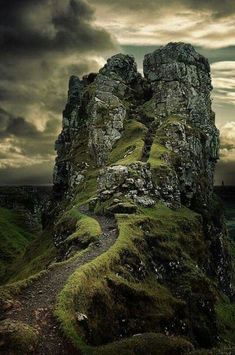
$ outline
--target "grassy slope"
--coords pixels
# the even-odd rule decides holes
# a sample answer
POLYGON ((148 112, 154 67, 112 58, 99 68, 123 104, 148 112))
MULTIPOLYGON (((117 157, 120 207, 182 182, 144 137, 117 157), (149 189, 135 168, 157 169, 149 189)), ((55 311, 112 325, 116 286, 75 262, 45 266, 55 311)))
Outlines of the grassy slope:
POLYGON ((4 285, 0 287, 0 300, 4 300, 11 297, 11 295, 19 292, 22 287, 26 286, 41 272, 46 269, 49 264, 55 259, 56 251, 53 245, 53 240, 50 232, 45 231, 41 233, 33 234, 29 232, 27 226, 25 226, 22 216, 15 211, 2 208, 0 208, 0 281, 4 285))
MULTIPOLYGON (((233 345, 235 344, 235 304, 230 302, 227 297, 224 296, 217 304, 216 309, 219 323, 221 336, 223 341, 226 343, 233 345)), ((235 242, 231 241, 230 247, 230 251, 232 259, 233 273, 233 277, 232 281, 235 289, 235 242)))
MULTIPOLYGON (((148 248, 144 248, 143 232, 141 226, 143 222, 153 223, 153 227, 158 230, 160 226, 165 233, 179 232, 180 225, 183 221, 187 224, 198 223, 198 215, 186 209, 179 211, 172 211, 163 205, 159 205, 156 209, 149 210, 148 215, 141 210, 139 215, 117 215, 119 231, 119 236, 116 242, 107 252, 88 264, 84 266, 72 275, 59 297, 56 313, 62 323, 63 328, 65 332, 73 341, 77 346, 85 352, 98 351, 86 346, 84 339, 84 332, 83 327, 79 327, 76 317, 77 312, 88 315, 90 322, 91 332, 93 335, 92 342, 99 343, 103 337, 102 333, 107 331, 107 337, 111 336, 115 334, 115 329, 111 329, 115 323, 119 313, 125 312, 122 304, 116 303, 111 294, 116 289, 124 289, 122 297, 126 298, 128 293, 132 294, 131 298, 133 303, 137 305, 139 301, 141 305, 141 299, 145 299, 142 311, 148 321, 149 330, 153 329, 163 321, 173 319, 175 313, 181 306, 181 301, 176 299, 167 288, 158 283, 151 271, 146 278, 139 282, 128 273, 123 262, 123 255, 128 252, 131 256, 131 259, 135 259, 144 261, 148 256, 148 248), (96 298, 100 300, 101 311, 104 306, 107 313, 96 313, 98 309, 91 309, 93 303, 96 298), (149 308, 143 311, 147 304, 149 308), (162 221, 165 223, 158 223, 162 221)), ((185 233, 181 241, 183 244, 186 237, 185 233)), ((161 231, 156 236, 156 238, 160 237, 161 231)), ((139 311, 135 310, 137 317, 139 311)), ((171 245, 168 245, 170 251, 171 245)), ((130 318, 134 316, 131 313, 130 318)))
POLYGON ((11 265, 17 262, 18 259, 23 255, 27 247, 36 237, 28 231, 23 222, 22 218, 15 212, 11 210, 0 208, 0 256, 1 254, 0 263, 0 280, 7 278, 11 265))
MULTIPOLYGON (((159 322, 163 319, 172 318, 175 310, 182 304, 167 289, 156 282, 151 274, 141 283, 135 281, 122 265, 122 255, 129 252, 139 260, 146 257, 146 250, 139 250, 136 244, 141 243, 143 233, 139 225, 144 221, 152 220, 159 232, 178 231, 182 221, 194 221, 198 224, 198 215, 186 209, 178 211, 173 211, 162 205, 160 205, 154 209, 139 209, 138 214, 130 216, 126 215, 117 215, 118 225, 120 233, 116 242, 107 252, 88 264, 83 266, 71 276, 60 295, 57 306, 56 313, 62 325, 64 332, 70 337, 77 347, 89 352, 95 349, 86 345, 82 328, 78 331, 78 325, 76 319, 77 312, 86 314, 96 296, 101 298, 106 311, 102 313, 104 317, 113 316, 115 312, 120 313, 118 302, 114 305, 107 282, 107 280, 115 287, 127 289, 135 295, 136 299, 143 297, 153 302, 153 308, 148 311, 149 315, 153 314, 154 322, 159 322)), ((118 141, 110 155, 109 164, 128 164, 140 160, 144 143, 144 137, 147 130, 141 123, 134 121, 126 121, 124 133, 122 139, 118 141)), ((73 216, 77 214, 77 206, 90 200, 96 193, 96 180, 98 171, 90 170, 87 174, 85 183, 79 189, 70 209, 67 213, 73 216)), ((102 314, 93 317, 91 326, 94 339, 90 340, 95 343, 101 341, 102 333, 110 334, 115 333, 115 329, 104 329, 104 323, 109 327, 116 319, 102 319, 102 314)), ((194 255, 198 242, 196 235, 192 244, 188 243, 187 235, 178 236, 181 243, 188 246, 190 252, 194 255)), ((150 161, 155 169, 161 159, 161 154, 166 151, 162 148, 155 161, 154 152, 160 145, 156 142, 150 155, 150 161)), ((110 202, 104 203, 104 207, 108 208, 110 202)), ((76 231, 69 239, 77 235, 76 231)), ((79 149, 76 154, 79 158, 79 149)))
MULTIPOLYGON (((221 332, 222 339, 226 342, 230 343, 235 344, 235 304, 230 302, 225 296, 218 303, 216 309, 221 332)), ((234 224, 235 216, 235 203, 231 201, 224 201, 226 222, 230 241, 230 252, 232 259, 233 273, 232 282, 235 289, 235 222, 234 224)))
POLYGON ((124 130, 122 138, 117 142, 112 151, 109 158, 109 163, 117 165, 119 164, 123 165, 127 165, 132 163, 141 159, 142 152, 144 145, 144 139, 147 128, 141 123, 134 120, 129 120, 131 121, 126 121, 125 126, 125 130, 124 130))
MULTIPOLYGON (((84 352, 98 354, 119 353, 132 354, 133 347, 143 349, 147 352, 154 346, 159 348, 159 340, 163 347, 160 353, 156 350, 156 354, 163 354, 171 346, 168 351, 174 351, 179 348, 179 352, 186 347, 190 348, 190 344, 183 339, 154 334, 138 337, 131 337, 133 331, 139 328, 141 333, 138 319, 145 319, 145 331, 149 332, 163 330, 161 324, 170 324, 182 307, 184 302, 174 296, 171 291, 160 283, 149 268, 147 274, 139 281, 128 268, 127 264, 133 267, 141 261, 147 264, 149 253, 149 243, 159 243, 159 257, 169 255, 169 261, 178 257, 177 252, 181 253, 188 269, 187 279, 180 280, 186 292, 191 292, 191 283, 196 283, 201 276, 196 266, 205 258, 205 247, 200 228, 200 216, 185 208, 174 211, 160 204, 153 208, 138 208, 137 213, 133 215, 116 215, 119 231, 119 236, 116 242, 108 251, 91 262, 78 269, 70 278, 59 296, 56 310, 56 314, 66 335, 72 340, 74 344, 84 352), (136 324, 128 323, 128 332, 122 335, 128 339, 99 347, 93 347, 86 344, 101 344, 112 341, 117 335, 117 331, 120 327, 120 317, 132 320, 136 317, 136 324), (77 313, 82 313, 88 315, 90 334, 86 332, 87 325, 77 321, 77 313), (143 232, 143 227, 149 229, 149 235, 147 239, 143 232), (127 303, 130 298, 132 303, 127 303)), ((66 213, 59 222, 67 222, 67 218, 76 221, 77 229, 68 239, 68 243, 77 240, 89 239, 93 241, 98 237, 100 230, 96 222, 88 217, 81 215, 78 210, 79 205, 86 203, 97 194, 96 183, 98 172, 91 163, 85 181, 79 188, 76 195, 66 213)), ((128 164, 140 160, 143 147, 146 128, 140 123, 134 120, 126 122, 125 129, 122 139, 118 141, 110 155, 109 164, 128 164)), ((28 257, 24 258, 19 266, 21 273, 12 277, 12 281, 29 276, 34 272, 42 270, 41 266, 49 263, 52 259, 54 252, 50 235, 43 235, 43 242, 34 241, 34 248, 28 250, 28 257)), ((158 141, 154 141, 148 162, 154 170, 165 164, 161 155, 168 152, 158 141)), ((78 146, 74 148, 74 161, 78 164, 82 161, 89 159, 84 142, 80 142, 78 146)), ((221 315, 221 328, 228 322, 230 327, 233 321, 232 313, 228 306, 222 306, 218 311, 221 315)), ((105 206, 106 209, 113 201, 109 201, 105 206)))
POLYGON ((55 258, 56 254, 56 250, 53 244, 53 240, 51 235, 48 231, 43 231, 27 248, 23 256, 17 260, 10 270, 9 275, 10 273, 10 278, 8 279, 8 283, 18 282, 18 281, 27 279, 28 278, 39 273, 47 268, 47 267, 55 258))
MULTIPOLYGON (((188 270, 187 276, 182 275, 182 286, 190 295, 192 291, 191 286, 199 281, 198 288, 203 287, 205 280, 198 267, 207 256, 207 247, 202 235, 201 224, 201 216, 185 208, 174 212, 163 205, 158 205, 154 208, 139 208, 136 215, 116 215, 119 229, 119 236, 115 244, 105 253, 90 263, 77 270, 69 279, 58 299, 56 314, 66 335, 72 340, 75 345, 85 353, 119 353, 125 349, 126 354, 131 353, 133 347, 145 345, 144 337, 138 340, 131 337, 125 341, 113 343, 103 347, 92 347, 86 343, 95 344, 109 342, 115 338, 115 323, 122 312, 126 312, 133 307, 125 303, 130 296, 134 305, 136 301, 135 315, 138 319, 138 309, 141 303, 140 299, 145 299, 140 319, 144 313, 149 320, 147 331, 157 330, 160 321, 170 320, 181 306, 181 301, 175 298, 169 290, 158 282, 151 272, 140 282, 136 280, 126 268, 127 260, 123 265, 123 255, 130 254, 130 258, 136 262, 148 258, 149 247, 145 249, 143 237, 142 223, 148 226, 155 235, 149 237, 161 242, 162 255, 169 255, 169 260, 177 258, 177 250, 181 253, 185 259, 188 270), (79 312, 87 315, 91 337, 86 331, 87 326, 78 322, 76 316, 79 312), (151 305, 147 310, 143 309, 147 303, 151 305), (120 296, 115 301, 115 293, 120 296), (98 303, 99 307, 94 306, 98 303)), ((120 164, 127 165, 141 159, 146 129, 140 122, 127 120, 123 136, 116 144, 110 155, 109 164, 120 164)), ((84 203, 96 195, 96 183, 97 171, 88 173, 85 188, 78 191, 75 200, 75 204, 84 203)), ((172 154, 161 144, 160 139, 154 140, 148 161, 153 171, 167 164, 162 158, 162 154, 172 154)), ((106 201, 103 206, 103 210, 108 208, 112 201, 106 201)), ((199 318, 199 324, 203 324, 204 320, 199 318)), ((131 319, 133 314, 125 315, 131 319)), ((102 206, 99 206, 97 210, 102 210, 102 206)), ((123 336, 128 338, 128 333, 123 336)), ((177 118, 169 118, 173 121, 177 118)), ((222 322, 224 325, 225 317, 222 322)), ((226 311, 226 315, 230 314, 226 311)))

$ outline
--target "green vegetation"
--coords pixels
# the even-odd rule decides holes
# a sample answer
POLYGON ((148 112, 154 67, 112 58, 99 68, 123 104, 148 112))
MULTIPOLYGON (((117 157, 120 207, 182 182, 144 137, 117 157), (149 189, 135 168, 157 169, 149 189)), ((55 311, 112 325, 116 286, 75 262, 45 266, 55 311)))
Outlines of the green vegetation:
POLYGON ((165 165, 167 163, 162 159, 162 155, 167 153, 169 152, 167 148, 166 148, 162 145, 158 143, 156 139, 155 139, 152 145, 149 158, 148 160, 149 164, 150 162, 151 168, 156 168, 161 165, 165 165))
POLYGON ((222 341, 225 341, 226 343, 235 344, 235 304, 230 302, 225 296, 223 300, 218 303, 216 307, 217 315, 219 321, 220 331, 222 337, 222 341))
MULTIPOLYGON (((227 297, 223 296, 217 303, 216 309, 217 313, 218 321, 219 321, 220 333, 224 342, 233 345, 235 344, 235 306, 234 301, 232 304, 230 301, 227 297)), ((235 286, 235 243, 232 239, 230 246, 230 254, 232 258, 233 276, 232 278, 233 286, 235 286)))
MULTIPOLYGON (((89 353, 100 350, 91 346, 112 342, 123 330, 125 337, 129 337, 136 333, 142 333, 142 322, 144 322, 144 332, 150 332, 154 331, 163 332, 162 325, 171 323, 178 313, 184 312, 184 297, 176 299, 168 288, 162 285, 155 276, 148 262, 150 256, 149 251, 151 246, 158 255, 154 260, 164 260, 168 263, 180 260, 183 268, 181 272, 180 283, 183 288, 181 292, 186 295, 195 293, 196 297, 201 292, 201 298, 205 297, 204 293, 210 292, 207 286, 208 282, 196 266, 203 258, 202 252, 203 248, 203 231, 199 228, 201 220, 199 215, 185 208, 174 211, 159 203, 155 208, 141 208, 139 214, 120 214, 116 215, 119 231, 119 237, 113 246, 105 253, 101 255, 94 260, 78 269, 70 278, 59 296, 56 310, 56 314, 65 333, 83 353, 89 353), (79 314, 85 315, 85 320, 81 321, 77 318, 79 314), (141 265, 145 265, 143 274, 137 270, 141 270, 141 265)), ((195 315, 190 326, 194 327, 194 323, 205 322, 205 333, 207 325, 206 317, 202 320, 197 318, 197 311, 195 307, 195 315)), ((133 344, 133 340, 127 340, 120 348, 127 345, 127 350, 133 344)), ((173 284, 173 289, 177 287, 178 277, 173 284)), ((112 345, 107 345, 107 349, 111 349, 112 345)), ((118 349, 119 345, 115 345, 113 349, 118 349)))
POLYGON ((156 119, 155 108, 155 101, 154 99, 150 99, 150 100, 145 102, 142 106, 142 111, 145 116, 151 120, 152 120, 156 119))
POLYGON ((27 247, 36 237, 30 233, 25 225, 21 216, 15 212, 11 210, 0 208, 0 256, 1 254, 0 263, 0 280, 3 280, 7 278, 9 274, 9 270, 12 266, 23 255, 27 247))
POLYGON ((76 209, 83 204, 89 202, 90 199, 96 196, 97 192, 97 179, 99 172, 98 168, 94 169, 91 168, 91 169, 87 171, 85 178, 85 180, 78 188, 76 192, 74 200, 71 201, 71 207, 69 208, 73 208, 74 205, 76 209))
POLYGON ((85 248, 91 243, 96 241, 101 234, 102 232, 99 224, 97 220, 88 216, 84 215, 81 214, 80 218, 77 223, 76 226, 76 231, 67 238, 65 242, 67 244, 76 243, 83 248, 85 248))
POLYGON ((117 165, 119 164, 123 165, 127 165, 137 161, 141 160, 142 152, 144 145, 144 140, 147 129, 143 124, 135 120, 130 120, 125 122, 123 135, 121 139, 116 143, 110 155, 109 159, 109 163, 117 165))
POLYGON ((174 354, 175 355, 189 354, 193 348, 192 344, 182 338, 178 337, 169 337, 165 335, 161 334, 153 333, 147 333, 143 334, 140 334, 133 337, 112 343, 98 348, 94 350, 92 354, 97 355, 118 355, 122 354, 129 355, 137 354, 166 355, 174 354))
MULTIPOLYGON (((213 279, 208 279, 205 273, 210 259, 208 239, 203 229, 202 215, 184 207, 173 211, 160 202, 151 208, 141 207, 120 194, 116 201, 113 195, 109 200, 99 201, 93 207, 96 214, 102 213, 115 214, 119 235, 115 243, 105 252, 77 269, 67 281, 58 298, 55 313, 65 334, 82 353, 95 355, 116 354, 186 354, 191 353, 193 345, 183 338, 191 338, 197 346, 209 347, 215 344, 216 329, 217 325, 214 307, 216 296, 219 300, 216 309, 220 332, 225 342, 235 342, 234 334, 235 310, 227 298, 220 299, 213 279)), ((87 135, 84 134, 79 142, 73 145, 70 159, 78 166, 88 162, 84 169, 84 180, 74 192, 74 197, 61 203, 61 211, 56 221, 53 232, 57 232, 66 238, 60 245, 77 261, 85 260, 84 255, 92 249, 91 243, 98 241, 102 231, 96 219, 82 213, 79 208, 97 196, 97 178, 99 173, 87 149, 87 135)), ((9 297, 35 280, 49 266, 50 270, 61 267, 69 262, 53 263, 56 253, 50 231, 44 231, 41 236, 26 245, 24 251, 9 270, 8 285, 0 290, 0 301, 9 297)), ((109 164, 120 164, 127 165, 141 160, 147 128, 141 123, 133 119, 125 121, 125 129, 122 137, 115 145, 109 157, 109 164)), ((182 119, 178 117, 169 117, 160 129, 152 144, 148 160, 155 183, 167 176, 177 157, 163 145, 167 138, 163 128, 182 119)), ((25 340, 28 344, 36 342, 34 330, 21 325, 26 333, 25 340)), ((150 101, 142 108, 151 121, 154 116, 154 110, 150 101)), ((221 214, 215 212, 218 207, 215 201, 210 211, 214 217, 221 214)), ((133 170, 133 176, 138 178, 138 173, 129 167, 129 171, 133 170)), ((207 355, 208 351, 193 352, 207 355)))
POLYGON ((17 260, 15 264, 10 268, 9 273, 8 283, 12 283, 17 281, 24 280, 30 277, 39 273, 47 268, 51 262, 55 259, 57 251, 53 243, 53 240, 50 231, 43 231, 28 247, 25 252, 23 256, 17 260))
POLYGON ((7 319, 0 322, 0 335, 1 339, 0 344, 0 352, 6 354, 17 354, 21 355, 26 354, 33 353, 38 340, 38 331, 32 327, 28 325, 18 321, 14 321, 9 319, 7 319))
POLYGON ((53 240, 50 231, 44 231, 34 235, 28 231, 28 228, 25 224, 21 215, 15 211, 2 208, 0 208, 0 248, 1 258, 0 263, 1 277, 1 281, 4 285, 0 287, 0 302, 7 303, 9 299, 40 276, 48 266, 55 258, 56 254, 56 250, 53 244, 53 240))

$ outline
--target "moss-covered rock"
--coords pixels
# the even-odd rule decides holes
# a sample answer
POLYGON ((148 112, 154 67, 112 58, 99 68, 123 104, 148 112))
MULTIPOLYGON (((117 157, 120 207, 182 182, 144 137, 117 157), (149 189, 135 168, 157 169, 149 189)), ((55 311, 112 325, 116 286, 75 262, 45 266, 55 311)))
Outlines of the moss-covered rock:
POLYGON ((28 325, 18 321, 14 321, 10 319, 6 319, 0 322, 0 351, 5 354, 26 354, 33 353, 36 347, 38 340, 38 331, 34 328, 28 325))
POLYGON ((213 195, 213 175, 218 153, 218 132, 214 124, 214 115, 211 108, 210 93, 211 89, 209 65, 206 59, 196 52, 192 46, 180 43, 171 43, 145 56, 144 67, 145 79, 138 74, 133 58, 120 54, 112 57, 92 80, 83 79, 84 86, 76 113, 80 127, 71 125, 61 131, 62 151, 59 147, 56 168, 55 190, 60 187, 62 202, 55 201, 60 207, 54 229, 62 227, 61 238, 67 239, 62 245, 66 248, 71 242, 86 246, 98 236, 96 223, 92 227, 90 217, 79 222, 78 210, 84 204, 89 205, 94 214, 115 215, 119 232, 118 238, 109 250, 77 270, 68 281, 59 297, 56 312, 65 333, 81 351, 122 351, 143 351, 155 351, 154 344, 158 342, 162 353, 173 350, 173 339, 188 339, 196 348, 212 348, 217 346, 222 329, 220 322, 230 326, 228 318, 224 316, 222 306, 215 307, 223 299, 221 292, 230 297, 234 294, 231 287, 231 267, 224 225, 223 213, 213 195), (142 334, 139 346, 133 336, 138 333, 142 334), (71 224, 75 230, 65 231, 71 224), (152 344, 149 349, 146 339, 152 344), (156 333, 150 337, 145 333, 156 333))
POLYGON ((98 348, 92 352, 95 355, 110 355, 108 354, 117 355, 121 354, 130 355, 143 355, 147 354, 152 355, 178 355, 189 354, 193 348, 192 344, 184 339, 183 338, 171 337, 161 334, 147 333, 145 334, 138 334, 130 338, 101 347, 98 348))

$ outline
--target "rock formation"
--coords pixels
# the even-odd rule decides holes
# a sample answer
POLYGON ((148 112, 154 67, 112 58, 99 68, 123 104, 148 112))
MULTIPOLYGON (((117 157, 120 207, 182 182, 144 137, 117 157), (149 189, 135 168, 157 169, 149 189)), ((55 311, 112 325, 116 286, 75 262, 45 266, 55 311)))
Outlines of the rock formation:
MULTIPOLYGON (((110 265, 108 271, 99 265, 95 271, 101 275, 106 270, 105 279, 97 284, 97 277, 90 276, 95 285, 89 296, 85 309, 88 321, 79 327, 79 334, 93 345, 98 345, 135 334, 154 331, 185 336, 196 346, 209 347, 217 344, 218 330, 215 309, 216 292, 212 290, 214 281, 220 291, 232 297, 233 293, 230 282, 230 259, 228 255, 223 213, 213 194, 213 176, 219 148, 219 133, 215 125, 215 116, 211 108, 210 93, 212 89, 209 62, 189 44, 171 43, 144 57, 144 77, 139 73, 133 56, 120 54, 114 55, 97 74, 92 73, 80 79, 72 75, 69 84, 68 101, 63 114, 63 127, 56 144, 57 155, 54 173, 54 193, 57 209, 57 221, 55 225, 55 244, 65 247, 64 241, 76 228, 75 224, 64 224, 62 207, 69 212, 77 204, 88 205, 96 213, 117 214, 121 236, 124 216, 130 225, 125 227, 126 237, 133 241, 132 250, 124 241, 110 257, 110 265), (163 292, 170 303, 159 319, 159 309, 154 304, 159 293, 163 292), (105 317, 99 313, 99 307, 110 313, 110 332, 104 327, 105 317), (142 289, 151 280, 158 290, 154 296, 142 289), (142 302, 143 307, 134 312, 128 298, 133 298, 137 305, 142 302), (96 316, 96 325, 94 320, 89 323, 89 317, 93 311, 96 316), (146 316, 148 301, 152 312, 146 316), (105 330, 110 334, 101 334, 99 328, 105 330), (135 233, 143 237, 134 240, 135 233), (119 311, 123 319, 118 318, 119 311), (106 291, 100 288, 102 284, 106 291)), ((79 309, 79 295, 76 300, 79 309)))
POLYGON ((0 186, 0 207, 11 209, 15 211, 21 215, 26 225, 34 232, 41 229, 42 219, 42 212, 47 200, 50 195, 52 190, 52 186, 0 186))
MULTIPOLYGON (((147 127, 148 131, 140 162, 127 168, 138 175, 142 169, 147 173, 149 182, 145 189, 142 182, 132 183, 132 172, 126 172, 132 184, 127 187, 128 195, 134 200, 157 202, 160 198, 170 206, 179 206, 183 204, 190 207, 198 202, 208 204, 213 188, 213 175, 219 147, 218 131, 214 123, 214 114, 211 108, 210 93, 211 89, 210 72, 208 61, 194 50, 190 45, 170 43, 165 47, 145 56, 144 63, 144 79, 137 71, 137 67, 132 57, 119 54, 112 57, 97 75, 89 76, 80 80, 74 76, 70 78, 68 100, 63 117, 63 129, 56 143, 56 148, 58 155, 54 176, 54 182, 59 191, 71 189, 83 181, 88 162, 84 159, 83 165, 77 165, 71 157, 74 145, 81 141, 81 130, 87 137, 87 142, 83 142, 90 160, 98 167, 105 167, 108 163, 108 158, 113 147, 122 135, 125 118, 132 116, 138 121, 144 123, 147 127), (153 175, 147 160, 152 148, 158 143, 166 151, 160 155, 164 163, 162 169, 153 175)), ((107 187, 104 183, 106 173, 108 174, 110 195, 119 187, 114 182, 111 187, 112 175, 109 167, 106 171, 102 171, 102 183, 101 190, 107 187)), ((135 149, 126 153, 133 155, 135 149)))

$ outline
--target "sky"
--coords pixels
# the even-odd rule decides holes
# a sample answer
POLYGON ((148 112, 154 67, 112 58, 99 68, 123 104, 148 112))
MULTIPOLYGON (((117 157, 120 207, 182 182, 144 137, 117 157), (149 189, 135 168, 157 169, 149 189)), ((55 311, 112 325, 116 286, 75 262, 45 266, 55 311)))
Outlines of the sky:
POLYGON ((44 184, 52 182, 52 173, 55 157, 54 142, 61 129, 62 111, 66 103, 68 80, 71 75, 77 75, 81 77, 85 74, 98 71, 103 65, 108 57, 119 52, 134 54, 140 71, 144 55, 161 46, 173 41, 179 41, 193 44, 199 52, 209 58, 214 89, 212 94, 214 110, 216 114, 216 124, 221 133, 221 157, 216 170, 215 184, 220 184, 223 179, 226 185, 235 184, 235 16, 235 2, 231 0, 127 0, 10 0, 0 0, 0 46, 1 50, 0 59, 0 184, 44 184))

